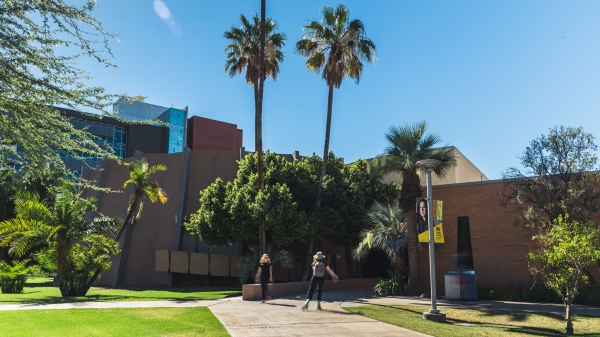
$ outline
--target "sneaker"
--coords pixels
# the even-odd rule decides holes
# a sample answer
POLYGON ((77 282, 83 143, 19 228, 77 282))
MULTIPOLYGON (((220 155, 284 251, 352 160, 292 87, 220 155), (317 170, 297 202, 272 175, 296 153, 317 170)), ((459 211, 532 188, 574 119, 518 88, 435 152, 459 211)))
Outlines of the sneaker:
POLYGON ((305 304, 301 306, 301 310, 304 311, 306 311, 308 309, 308 305, 306 304, 305 304))
POLYGON ((318 310, 322 310, 320 303, 319 306, 318 304, 316 309, 318 310))

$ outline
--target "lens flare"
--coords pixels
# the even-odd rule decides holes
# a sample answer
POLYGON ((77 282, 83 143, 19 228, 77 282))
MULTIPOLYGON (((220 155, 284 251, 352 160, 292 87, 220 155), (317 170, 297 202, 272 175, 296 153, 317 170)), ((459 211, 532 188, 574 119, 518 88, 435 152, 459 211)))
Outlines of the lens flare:
POLYGON ((157 14, 161 19, 166 20, 170 18, 171 16, 170 12, 168 8, 164 2, 159 0, 155 0, 153 4, 154 8, 154 9, 157 14))

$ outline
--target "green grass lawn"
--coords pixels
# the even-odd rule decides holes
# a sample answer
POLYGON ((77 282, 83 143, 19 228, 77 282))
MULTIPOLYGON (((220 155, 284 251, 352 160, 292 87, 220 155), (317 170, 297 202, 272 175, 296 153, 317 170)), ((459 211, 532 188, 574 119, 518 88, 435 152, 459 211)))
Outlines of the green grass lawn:
POLYGON ((204 307, 196 308, 154 308, 132 309, 83 309, 2 311, 0 321, 1 336, 230 336, 225 328, 209 309, 204 307))
MULTIPOLYGON (((345 307, 347 311, 358 314, 380 321, 433 336, 454 337, 485 336, 522 336, 526 335, 539 336, 563 336, 566 323, 563 315, 553 314, 499 311, 480 311, 476 310, 443 308, 442 310, 447 316, 447 323, 438 323, 424 320, 421 315, 428 308, 416 306, 396 306, 392 307, 380 306, 367 306, 363 307, 345 307), (473 326, 459 326, 454 324, 466 324, 473 326)), ((600 336, 600 318, 590 317, 574 316, 573 320, 575 336, 600 336)))
POLYGON ((85 297, 75 297, 63 298, 60 293, 58 287, 52 286, 52 279, 48 278, 32 278, 27 280, 22 294, 8 294, 0 293, 0 305, 5 304, 30 303, 58 303, 88 301, 139 301, 162 300, 209 300, 220 299, 228 295, 241 292, 241 289, 230 289, 216 290, 208 288, 204 289, 182 288, 146 289, 127 289, 105 288, 92 287, 85 297))

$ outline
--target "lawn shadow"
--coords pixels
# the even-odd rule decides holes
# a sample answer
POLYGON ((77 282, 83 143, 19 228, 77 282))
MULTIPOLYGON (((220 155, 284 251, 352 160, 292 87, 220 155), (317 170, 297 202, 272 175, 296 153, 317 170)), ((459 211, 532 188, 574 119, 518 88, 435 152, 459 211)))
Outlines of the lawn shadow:
MULTIPOLYGON (((454 325, 458 323, 469 324, 475 326, 484 327, 501 328, 507 331, 513 332, 525 335, 544 336, 564 336, 564 330, 561 330, 530 326, 521 326, 508 324, 484 323, 473 321, 451 318, 447 318, 446 324, 454 325)), ((527 317, 534 313, 521 312, 493 311, 482 311, 485 316, 510 316, 512 320, 521 322, 526 321, 527 317)), ((390 308, 407 312, 414 314, 422 315, 422 311, 394 306, 387 306, 390 308)), ((547 313, 535 313, 537 315, 545 316, 550 318, 557 319, 564 321, 564 317, 560 318, 559 314, 547 313)), ((581 336, 589 335, 590 336, 596 336, 593 334, 585 334, 581 336)))

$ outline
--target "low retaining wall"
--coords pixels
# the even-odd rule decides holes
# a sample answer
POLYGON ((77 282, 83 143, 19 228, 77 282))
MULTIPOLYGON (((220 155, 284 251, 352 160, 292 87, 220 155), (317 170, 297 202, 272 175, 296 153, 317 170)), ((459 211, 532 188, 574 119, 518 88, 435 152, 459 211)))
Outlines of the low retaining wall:
MULTIPOLYGON (((279 298, 292 295, 303 294, 307 292, 311 282, 307 281, 305 282, 299 282, 277 283, 269 284, 267 290, 267 295, 273 298, 279 298)), ((323 289, 325 291, 349 289, 371 289, 376 284, 377 280, 375 279, 348 279, 340 280, 336 283, 330 280, 325 281, 323 289)), ((242 300, 262 300, 260 284, 246 284, 242 286, 242 300)))

